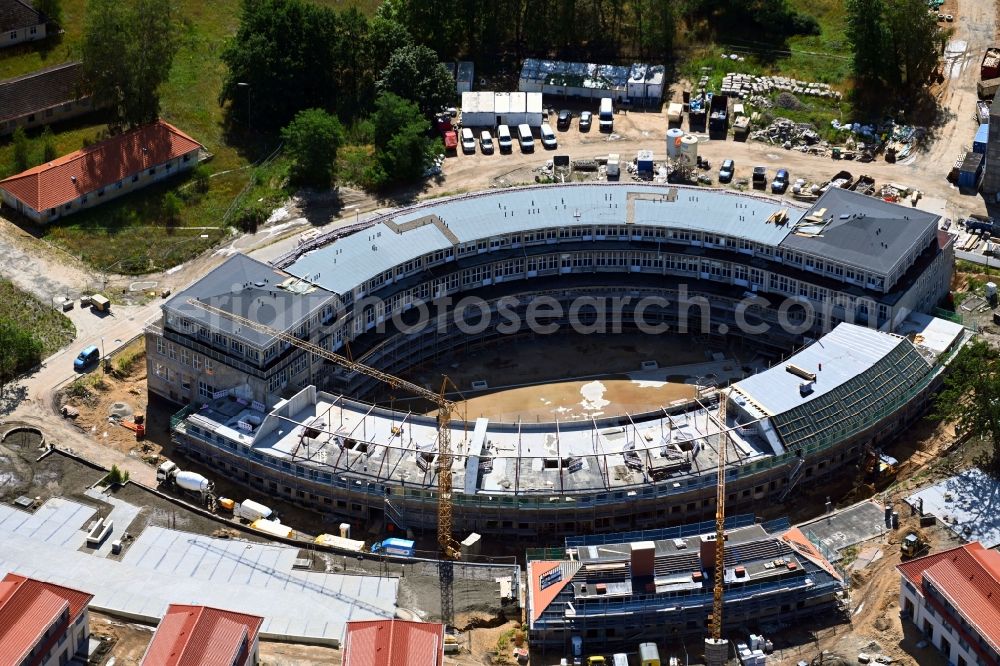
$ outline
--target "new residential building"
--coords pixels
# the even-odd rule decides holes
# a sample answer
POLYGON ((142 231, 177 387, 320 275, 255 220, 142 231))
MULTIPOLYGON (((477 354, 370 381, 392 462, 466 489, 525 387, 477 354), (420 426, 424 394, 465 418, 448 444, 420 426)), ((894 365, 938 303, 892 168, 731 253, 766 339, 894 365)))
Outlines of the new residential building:
POLYGON ((171 604, 160 622, 141 663, 145 666, 255 666, 259 659, 259 645, 258 632, 263 621, 262 617, 202 606, 171 604))
POLYGON ((62 666, 79 655, 86 659, 90 631, 88 606, 93 596, 92 594, 10 573, 0 581, 0 664, 15 666, 62 666))
POLYGON ((901 578, 900 607, 904 620, 913 623, 924 635, 929 642, 941 651, 949 663, 958 666, 995 666, 1000 663, 1000 552, 986 549, 978 541, 907 562, 898 566, 901 578))

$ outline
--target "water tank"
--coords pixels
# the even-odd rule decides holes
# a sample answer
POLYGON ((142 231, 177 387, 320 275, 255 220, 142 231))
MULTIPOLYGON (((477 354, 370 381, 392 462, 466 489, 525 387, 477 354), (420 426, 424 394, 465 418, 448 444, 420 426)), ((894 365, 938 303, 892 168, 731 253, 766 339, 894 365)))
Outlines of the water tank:
POLYGON ((349 523, 343 522, 345 523, 340 523, 339 528, 340 537, 345 538, 350 538, 351 534, 351 527, 349 523))
POLYGON ((992 282, 987 282, 985 286, 985 294, 988 300, 992 301, 997 298, 997 287, 996 283, 992 282))
POLYGON ((676 158, 680 152, 681 141, 684 134, 683 130, 676 128, 667 129, 666 136, 666 145, 668 158, 676 158))
POLYGON ((678 157, 685 160, 688 164, 693 165, 697 164, 698 150, 698 138, 689 134, 681 137, 680 152, 678 157))
POLYGON ((190 471, 183 471, 176 474, 175 481, 178 486, 186 490, 197 492, 206 492, 210 490, 212 484, 203 475, 190 471))

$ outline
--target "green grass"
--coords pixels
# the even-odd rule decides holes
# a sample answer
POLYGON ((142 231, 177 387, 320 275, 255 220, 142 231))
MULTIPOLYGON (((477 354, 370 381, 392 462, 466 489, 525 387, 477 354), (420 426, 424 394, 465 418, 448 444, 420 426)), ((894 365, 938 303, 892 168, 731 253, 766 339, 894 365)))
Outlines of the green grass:
POLYGON ((33 333, 43 345, 43 359, 62 348, 75 338, 76 330, 72 321, 61 312, 37 299, 32 295, 20 290, 9 281, 0 278, 0 317, 14 320, 33 333))
POLYGON ((830 119, 848 121, 853 119, 851 105, 847 100, 850 87, 850 72, 849 47, 845 34, 845 16, 843 0, 790 0, 790 5, 795 11, 815 17, 820 24, 820 34, 815 36, 795 36, 788 39, 785 47, 749 40, 745 44, 728 47, 714 44, 693 48, 679 65, 679 75, 695 83, 704 75, 709 76, 709 90, 718 90, 726 72, 790 77, 809 82, 827 83, 844 94, 844 99, 840 101, 804 96, 798 98, 806 108, 795 111, 773 108, 769 111, 772 117, 785 117, 797 122, 813 123, 825 138, 836 138, 830 127, 830 119), (733 53, 736 47, 745 60, 741 62, 721 58, 721 53, 733 53))
MULTIPOLYGON (((235 198, 247 187, 256 171, 246 167, 267 155, 277 146, 277 138, 244 133, 231 142, 227 136, 223 110, 216 100, 227 70, 219 58, 227 38, 237 30, 241 0, 175 0, 181 24, 181 46, 174 61, 170 77, 161 90, 161 116, 202 143, 214 157, 207 165, 213 174, 230 172, 211 178, 209 191, 201 195, 186 185, 190 176, 179 176, 136 193, 68 217, 45 227, 24 226, 99 270, 136 275, 165 269, 198 255, 228 236, 222 219, 235 198), (182 194, 185 203, 178 223, 168 225, 161 210, 164 193, 173 190, 182 194)), ((63 0, 65 34, 43 42, 9 50, 0 61, 0 79, 20 75, 77 57, 82 37, 85 0, 63 0)), ((72 152, 101 136, 107 127, 97 117, 90 116, 53 127, 58 154, 72 152)), ((272 176, 283 173, 280 157, 240 200, 280 203, 286 193, 283 180, 272 176)), ((341 10, 353 5, 370 15, 379 4, 378 0, 313 0, 320 4, 341 10)), ((8 137, 0 142, 0 178, 14 173, 12 146, 8 137)), ((41 163, 40 127, 33 134, 33 160, 41 163)))

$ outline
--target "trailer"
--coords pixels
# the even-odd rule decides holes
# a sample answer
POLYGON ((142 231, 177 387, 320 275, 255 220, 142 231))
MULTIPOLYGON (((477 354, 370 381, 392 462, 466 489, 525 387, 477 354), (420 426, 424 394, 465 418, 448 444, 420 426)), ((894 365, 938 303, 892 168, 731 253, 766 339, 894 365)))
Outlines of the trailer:
POLYGON ((982 100, 992 100, 1000 86, 1000 77, 982 80, 977 83, 977 95, 982 100))
POLYGON ((263 519, 269 519, 273 514, 272 510, 268 507, 252 500, 246 499, 235 507, 234 512, 234 516, 251 523, 263 519))
POLYGON ((272 536, 280 538, 291 539, 295 538, 296 534, 294 530, 276 520, 258 519, 251 524, 251 528, 272 536))

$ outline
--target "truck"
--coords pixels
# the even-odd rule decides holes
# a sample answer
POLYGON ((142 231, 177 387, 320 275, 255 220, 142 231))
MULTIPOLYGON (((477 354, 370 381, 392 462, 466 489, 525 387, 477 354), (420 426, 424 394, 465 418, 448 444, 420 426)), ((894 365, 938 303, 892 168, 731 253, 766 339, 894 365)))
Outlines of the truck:
POLYGON ((250 523, 263 519, 270 519, 274 512, 268 507, 252 500, 247 499, 236 505, 233 512, 235 517, 250 523))
POLYGON ((414 541, 397 538, 389 538, 371 545, 371 553, 403 557, 413 557, 415 552, 414 541))
POLYGON ((639 645, 640 662, 641 666, 660 666, 660 658, 657 645, 653 642, 646 642, 639 645))
POLYGON ((600 131, 609 133, 613 131, 614 117, 613 119, 614 111, 612 97, 601 98, 600 102, 598 118, 600 131))
POLYGON ((164 461, 157 469, 157 481, 159 485, 173 486, 185 491, 202 495, 211 493, 214 489, 214 484, 202 475, 195 472, 181 470, 173 461, 164 461))
POLYGON ((447 156, 457 154, 458 139, 457 134, 452 125, 451 118, 446 112, 435 116, 435 125, 442 138, 447 156))
POLYGON ((992 100, 995 96, 998 89, 1000 89, 1000 77, 983 80, 977 82, 977 95, 980 100, 992 100))
POLYGON ((728 106, 729 98, 725 95, 716 94, 712 96, 709 112, 709 136, 713 139, 725 139, 729 127, 728 106))
POLYGON ((1000 47, 993 46, 986 49, 981 63, 980 72, 980 80, 983 81, 998 78, 1000 78, 1000 47))
POLYGON ((610 153, 608 157, 607 166, 607 175, 608 179, 617 179, 620 175, 620 155, 617 153, 610 153))

